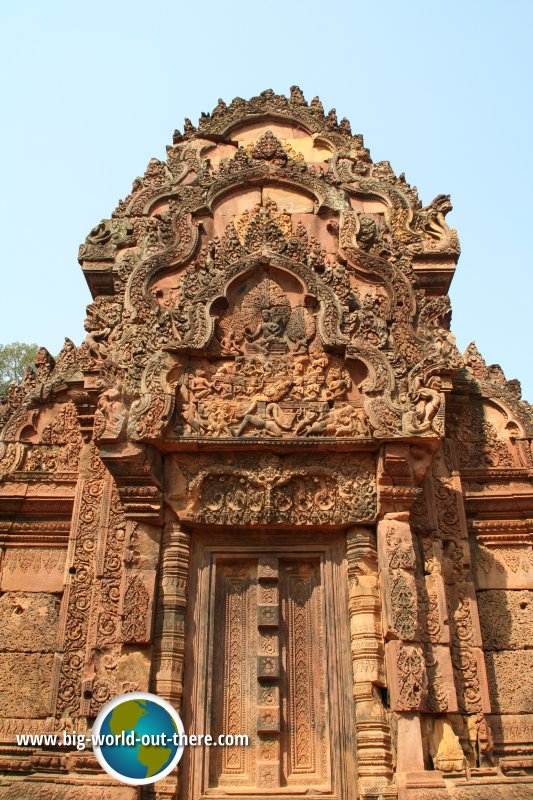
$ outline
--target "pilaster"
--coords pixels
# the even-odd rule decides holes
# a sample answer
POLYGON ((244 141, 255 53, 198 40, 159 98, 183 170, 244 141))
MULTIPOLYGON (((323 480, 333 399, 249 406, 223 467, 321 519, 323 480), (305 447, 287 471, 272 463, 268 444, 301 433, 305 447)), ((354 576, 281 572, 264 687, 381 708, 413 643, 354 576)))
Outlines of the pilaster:
POLYGON ((347 556, 349 587, 349 604, 356 727, 356 751, 359 793, 361 797, 371 797, 377 788, 383 789, 390 785, 393 773, 392 764, 391 733, 386 709, 383 703, 381 690, 386 684, 381 616, 381 603, 378 579, 376 540, 375 530, 363 527, 352 527, 347 532, 347 556))

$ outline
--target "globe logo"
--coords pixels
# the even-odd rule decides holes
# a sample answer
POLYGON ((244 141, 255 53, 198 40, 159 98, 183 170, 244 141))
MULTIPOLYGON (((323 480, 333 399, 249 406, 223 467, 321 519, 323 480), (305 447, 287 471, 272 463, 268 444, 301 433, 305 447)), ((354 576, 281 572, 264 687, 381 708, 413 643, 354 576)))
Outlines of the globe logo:
POLYGON ((109 775, 124 783, 135 785, 144 785, 154 783, 169 774, 178 763, 183 752, 184 727, 178 714, 169 703, 153 694, 144 692, 132 692, 115 698, 103 707, 95 721, 92 734, 93 752, 101 766, 109 775))

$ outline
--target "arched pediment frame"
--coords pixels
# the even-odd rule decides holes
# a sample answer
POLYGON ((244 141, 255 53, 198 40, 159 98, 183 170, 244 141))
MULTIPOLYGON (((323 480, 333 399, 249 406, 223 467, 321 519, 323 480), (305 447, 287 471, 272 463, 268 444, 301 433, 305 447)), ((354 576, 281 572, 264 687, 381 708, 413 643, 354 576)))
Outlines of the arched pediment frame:
POLYGON ((509 404, 499 397, 495 397, 491 394, 490 396, 483 396, 483 405, 493 409, 500 414, 503 419, 504 429, 512 439, 525 438, 525 430, 519 419, 509 404))
POLYGON ((506 421, 505 426, 508 429, 513 429, 515 438, 531 438, 533 434, 531 423, 528 415, 517 398, 512 396, 510 391, 506 387, 483 381, 480 381, 479 386, 481 395, 485 402, 499 411, 506 421))
MULTIPOLYGON (((141 216, 153 213, 159 205, 168 205, 169 211, 171 236, 167 246, 156 246, 144 244, 142 260, 134 269, 128 280, 125 295, 125 306, 139 318, 147 317, 153 307, 149 292, 149 286, 156 276, 171 268, 185 268, 198 250, 202 225, 198 218, 205 214, 214 217, 216 206, 228 195, 246 186, 262 188, 267 184, 290 190, 307 197, 314 203, 315 213, 326 207, 338 212, 347 211, 349 206, 342 192, 327 186, 317 177, 311 174, 287 176, 269 165, 260 164, 251 170, 243 170, 214 180, 206 192, 199 186, 193 186, 184 198, 182 189, 178 192, 154 190, 138 199, 141 204, 134 212, 141 216)), ((147 217, 154 229, 162 227, 164 214, 147 217)))
POLYGON ((349 205, 343 193, 328 186, 312 173, 297 175, 293 173, 288 175, 280 169, 263 164, 259 164, 214 181, 206 196, 205 204, 210 213, 214 213, 216 205, 228 194, 244 187, 254 187, 262 188, 266 185, 275 185, 280 188, 284 188, 309 197, 315 205, 315 213, 325 206, 337 211, 348 210, 349 205))
POLYGON ((415 216, 410 200, 406 193, 396 186, 388 182, 367 178, 359 179, 356 185, 342 184, 348 195, 354 198, 367 198, 376 199, 383 202, 385 220, 390 230, 401 241, 407 243, 416 239, 417 235, 412 226, 415 216))
POLYGON ((227 301, 229 289, 235 282, 258 269, 272 269, 287 273, 295 277, 301 286, 303 295, 308 299, 317 303, 317 331, 325 347, 338 350, 349 343, 340 330, 342 311, 340 302, 334 291, 322 281, 312 269, 301 263, 274 252, 266 250, 248 255, 228 265, 226 269, 218 274, 213 275, 212 279, 193 299, 190 312, 191 316, 190 336, 174 344, 175 350, 204 350, 211 341, 214 331, 215 316, 212 312, 214 306, 221 301, 227 301))
POLYGON ((357 239, 360 222, 358 215, 352 211, 341 213, 340 220, 339 245, 341 255, 345 257, 351 271, 370 281, 381 284, 387 293, 389 301, 385 314, 387 319, 393 319, 401 314, 402 318, 411 321, 415 318, 416 310, 416 299, 409 278, 396 263, 359 247, 357 239))
POLYGON ((177 220, 172 240, 168 246, 155 252, 148 252, 131 274, 126 285, 124 305, 127 311, 139 320, 144 321, 154 310, 154 301, 150 298, 149 284, 157 274, 169 269, 172 264, 186 264, 192 257, 197 250, 200 239, 199 223, 194 222, 190 213, 183 213, 177 220))

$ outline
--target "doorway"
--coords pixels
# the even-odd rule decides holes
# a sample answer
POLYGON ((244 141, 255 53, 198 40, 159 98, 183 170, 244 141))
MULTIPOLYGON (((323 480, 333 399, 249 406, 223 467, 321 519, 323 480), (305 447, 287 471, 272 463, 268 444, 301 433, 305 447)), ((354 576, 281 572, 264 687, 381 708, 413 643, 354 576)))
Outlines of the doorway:
POLYGON ((344 538, 336 534, 294 537, 287 534, 271 534, 267 537, 240 532, 229 535, 194 535, 187 630, 186 668, 183 712, 186 731, 198 734, 248 736, 249 745, 186 748, 182 769, 182 796, 190 800, 206 797, 251 796, 286 797, 302 795, 343 800, 355 796, 355 770, 351 666, 344 538), (238 547, 236 540, 247 543, 238 547))

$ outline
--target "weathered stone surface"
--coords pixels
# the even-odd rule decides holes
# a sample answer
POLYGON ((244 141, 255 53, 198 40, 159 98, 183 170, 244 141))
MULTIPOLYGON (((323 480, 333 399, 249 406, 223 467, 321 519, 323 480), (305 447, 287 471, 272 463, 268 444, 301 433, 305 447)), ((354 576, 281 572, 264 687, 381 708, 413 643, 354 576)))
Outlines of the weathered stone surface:
POLYGON ((440 718, 434 721, 429 739, 429 750, 435 769, 445 772, 460 772, 464 769, 466 762, 464 753, 461 747, 460 742, 448 720, 440 718))
POLYGON ((522 751, 529 749, 533 749, 533 714, 505 714, 503 715, 493 715, 489 716, 489 722, 493 734, 495 745, 500 751, 505 752, 506 747, 511 748, 518 745, 522 751))
MULTIPOLYGON (((533 635, 529 614, 533 580, 533 412, 498 366, 487 365, 473 343, 461 356, 450 329, 449 287, 460 251, 457 234, 446 222, 451 199, 441 194, 424 208, 414 188, 386 162, 373 163, 360 135, 352 135, 349 123, 293 87, 288 98, 267 91, 247 101, 238 98, 176 132, 164 162, 154 158, 112 215, 92 228, 78 254, 92 294, 80 348, 68 339, 56 359, 42 347, 21 386, 11 386, 0 407, 0 666, 10 676, 0 700, 0 731, 7 736, 0 771, 37 780, 1 786, 0 796, 108 800, 133 796, 129 789, 109 786, 90 755, 13 754, 9 748, 18 723, 29 733, 86 725, 112 696, 149 688, 184 710, 192 730, 254 734, 249 749, 187 752, 180 767, 180 800, 197 800, 207 794, 322 796, 336 800, 442 798, 464 790, 441 776, 471 771, 467 793, 524 792, 520 781, 533 772, 533 742, 527 725, 498 716, 500 708, 527 718, 533 635)), ((155 785, 154 800, 176 800, 176 776, 155 785)))
POLYGON ((64 584, 64 572, 66 556, 66 548, 50 548, 42 547, 36 548, 20 546, 16 548, 9 548, 6 552, 1 566, 0 579, 0 590, 5 591, 19 590, 29 592, 62 592, 64 584))
POLYGON ((38 781, 21 781, 2 786, 0 782, 0 800, 135 800, 138 796, 137 790, 132 787, 75 785, 46 783, 38 781))
POLYGON ((533 591, 490 590, 478 593, 477 597, 479 606, 483 643, 486 650, 509 650, 522 649, 533 645, 533 591))
POLYGON ((530 543, 509 546, 505 541, 486 547, 482 542, 476 541, 473 544, 473 555, 476 572, 476 579, 479 589, 486 590, 511 590, 530 589, 533 585, 533 551, 530 543))
POLYGON ((4 651, 27 652, 54 652, 58 634, 59 612, 60 602, 57 596, 43 593, 7 592, 0 597, 0 629, 2 633, 2 643, 4 651))
MULTIPOLYGON (((503 784, 490 785, 490 796, 491 800, 531 800, 533 797, 533 785, 527 783, 520 785, 513 785, 512 780, 503 784)), ((488 795, 486 786, 476 786, 462 787, 451 787, 451 800, 487 800, 488 795)))
POLYGON ((0 712, 2 716, 26 718, 33 717, 37 718, 48 716, 50 707, 50 696, 53 655, 49 653, 0 653, 0 674, 4 676, 0 688, 0 712), (11 676, 6 681, 5 676, 11 676))
POLYGON ((533 694, 531 690, 533 683, 533 650, 520 651, 487 652, 485 656, 490 691, 492 710, 496 712, 508 713, 533 712, 533 694))

